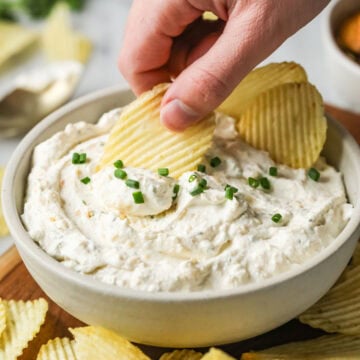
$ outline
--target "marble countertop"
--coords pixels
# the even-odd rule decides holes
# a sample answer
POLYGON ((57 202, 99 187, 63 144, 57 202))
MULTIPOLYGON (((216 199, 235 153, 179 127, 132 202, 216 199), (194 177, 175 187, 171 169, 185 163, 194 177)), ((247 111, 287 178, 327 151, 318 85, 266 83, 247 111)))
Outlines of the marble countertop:
MULTIPOLYGON (((132 1, 128 0, 88 0, 87 8, 83 13, 74 15, 74 22, 77 28, 91 38, 94 44, 94 52, 77 89, 74 98, 96 90, 117 84, 126 86, 126 82, 117 69, 117 56, 121 45, 127 17, 132 1)), ((289 39, 267 59, 263 63, 282 61, 295 61, 299 63, 306 69, 310 81, 317 86, 326 102, 339 107, 351 110, 335 89, 329 82, 328 73, 326 69, 326 59, 321 40, 321 24, 324 13, 320 15, 289 39)), ((17 144, 22 139, 0 139, 0 166, 5 166, 17 144)), ((0 239, 0 254, 6 250, 12 243, 11 237, 0 239)), ((38 24, 30 24, 30 26, 38 27, 38 24)))

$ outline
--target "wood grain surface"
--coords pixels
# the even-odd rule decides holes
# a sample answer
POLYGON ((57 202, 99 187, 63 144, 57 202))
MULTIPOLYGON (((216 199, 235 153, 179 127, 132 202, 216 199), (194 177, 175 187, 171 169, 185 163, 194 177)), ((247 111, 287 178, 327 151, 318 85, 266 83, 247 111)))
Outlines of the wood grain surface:
MULTIPOLYGON (((49 309, 45 323, 42 327, 37 337, 32 341, 19 359, 24 360, 31 360, 36 359, 36 355, 41 345, 51 339, 56 337, 71 336, 67 329, 70 327, 82 326, 82 323, 64 311, 49 299, 37 285, 28 272, 21 260, 14 246, 0 258, 0 297, 4 299, 29 300, 41 297, 45 298, 49 303, 49 309)), ((262 349, 291 341, 302 340, 316 337, 324 333, 322 331, 313 329, 300 323, 296 320, 292 320, 286 324, 266 334, 241 342, 220 347, 233 356, 239 358, 242 352, 262 349)), ((360 114, 356 115, 328 105, 325 110, 333 117, 343 123, 346 128, 351 132, 360 144, 360 114)), ((152 359, 156 359, 164 352, 168 350, 157 348, 141 346, 144 352, 148 354, 152 359)), ((205 351, 208 349, 199 349, 205 351)))

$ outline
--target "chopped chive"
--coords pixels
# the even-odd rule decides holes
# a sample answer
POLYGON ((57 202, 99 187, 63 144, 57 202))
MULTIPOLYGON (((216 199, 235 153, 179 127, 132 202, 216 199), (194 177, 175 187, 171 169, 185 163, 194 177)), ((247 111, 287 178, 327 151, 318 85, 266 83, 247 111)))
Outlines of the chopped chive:
POLYGON ((227 183, 224 189, 225 191, 229 188, 231 188, 233 192, 234 193, 238 192, 238 189, 237 188, 232 186, 228 184, 227 183))
POLYGON ((158 174, 161 176, 168 176, 169 174, 169 169, 167 168, 159 168, 158 170, 158 174))
POLYGON ((231 200, 233 200, 234 195, 233 188, 230 186, 226 188, 225 191, 225 198, 231 200))
POLYGON ((196 174, 192 174, 189 178, 188 181, 191 182, 195 181, 197 177, 196 174))
POLYGON ((81 153, 79 156, 79 164, 84 164, 86 163, 87 155, 86 153, 81 153))
POLYGON ((272 219, 273 222, 278 223, 281 221, 282 217, 282 215, 278 213, 277 213, 273 215, 271 219, 272 219))
POLYGON ((79 164, 80 156, 80 154, 78 153, 73 153, 72 158, 72 163, 75 164, 79 164))
POLYGON ((80 180, 83 184, 89 184, 91 181, 92 180, 88 177, 86 177, 80 180))
POLYGON ((122 169, 124 166, 123 162, 122 160, 119 160, 115 161, 113 165, 118 169, 122 169))
POLYGON ((127 173, 123 170, 118 168, 118 170, 117 168, 114 172, 114 176, 119 179, 123 179, 122 180, 126 178, 127 177, 127 173))
POLYGON ((278 169, 275 167, 270 167, 269 170, 269 175, 275 177, 278 175, 278 169))
POLYGON ((219 157, 215 157, 211 159, 210 162, 211 167, 215 168, 216 167, 220 165, 221 163, 221 159, 219 157))
POLYGON ((177 197, 180 189, 180 185, 179 184, 175 184, 173 190, 174 195, 172 199, 175 200, 177 197))
POLYGON ((272 187, 271 186, 270 182, 266 177, 262 177, 260 180, 260 184, 263 189, 268 190, 272 187))
POLYGON ((144 203, 144 199, 143 195, 141 191, 137 191, 139 192, 133 192, 132 196, 133 196, 134 201, 136 204, 140 204, 144 203))
POLYGON ((204 164, 200 164, 197 166, 197 170, 200 172, 205 173, 206 171, 206 166, 204 164))
POLYGON ((206 187, 207 183, 206 179, 202 178, 204 179, 201 179, 198 185, 204 189, 206 187))
POLYGON ((310 168, 308 171, 308 177, 317 182, 319 180, 320 176, 320 175, 319 171, 314 168, 310 168))
POLYGON ((259 180, 255 179, 256 178, 249 177, 248 179, 248 183, 251 187, 256 188, 257 188, 260 184, 259 180))
POLYGON ((193 196, 196 196, 204 192, 204 188, 200 186, 197 187, 189 193, 193 196))
POLYGON ((130 179, 129 179, 127 180, 126 181, 126 185, 131 188, 138 189, 140 188, 140 183, 138 181, 130 179))

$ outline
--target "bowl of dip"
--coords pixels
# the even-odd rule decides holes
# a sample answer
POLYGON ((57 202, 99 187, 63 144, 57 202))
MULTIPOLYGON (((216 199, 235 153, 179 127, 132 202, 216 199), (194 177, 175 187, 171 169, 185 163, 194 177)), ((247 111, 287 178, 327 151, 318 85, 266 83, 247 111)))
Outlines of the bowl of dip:
POLYGON ((239 143, 229 119, 222 119, 224 125, 217 130, 215 144, 210 152, 207 167, 217 155, 223 160, 220 166, 216 165, 204 175, 209 189, 194 200, 188 196, 189 176, 179 179, 181 188, 176 201, 187 210, 178 218, 165 224, 160 220, 154 224, 151 214, 164 206, 170 179, 155 178, 151 186, 145 186, 155 175, 144 173, 138 174, 136 169, 125 168, 127 172, 140 181, 146 200, 160 193, 162 197, 154 197, 151 208, 140 208, 143 216, 140 222, 134 216, 130 233, 121 216, 109 219, 105 211, 120 192, 126 198, 122 185, 113 178, 114 168, 107 174, 91 174, 91 182, 84 181, 96 155, 96 150, 106 139, 106 133, 119 112, 113 109, 127 105, 134 97, 129 89, 112 88, 91 94, 69 104, 52 114, 39 124, 23 139, 9 162, 3 184, 3 204, 5 217, 20 254, 30 273, 48 296, 69 313, 88 324, 100 325, 118 332, 132 341, 150 345, 172 347, 195 347, 229 343, 256 336, 279 326, 300 314, 326 293, 340 275, 351 257, 360 233, 360 199, 358 186, 360 179, 360 152, 357 143, 341 125, 329 117, 327 140, 322 154, 330 165, 321 159, 315 164, 322 174, 319 183, 307 178, 306 169, 291 170, 279 165, 277 178, 266 175, 273 190, 250 187, 247 181, 236 181, 237 177, 259 176, 275 163, 266 155, 239 143), (232 200, 223 200, 222 173, 228 174, 239 191, 232 200), (73 165, 74 152, 87 153, 88 159, 85 166, 73 165), (157 238, 140 236, 145 230, 163 227, 157 238), (209 225, 191 237, 187 237, 199 224, 209 225), (186 253, 175 235, 189 242, 186 253), (237 241, 229 242, 223 235, 225 229, 237 241), (282 219, 271 220, 275 209, 282 214, 282 219), (173 262, 166 261, 166 251, 175 255, 173 262), (241 153, 241 175, 235 157, 241 153), (83 239, 95 235, 97 243, 90 243, 83 239), (52 182, 60 168, 63 178, 52 182), (87 209, 90 203, 100 204, 98 209, 87 209), (74 225, 83 231, 81 235, 71 230, 74 225), (63 206, 63 214, 56 214, 56 206, 63 206), (307 228, 312 237, 303 236, 307 228), (264 208, 256 216, 257 206, 264 208), (105 220, 94 224, 98 217, 105 220), (249 234, 244 242, 242 233, 249 234), (122 271, 115 270, 120 262, 122 271), (300 194, 307 199, 302 204, 300 194), (291 208, 296 203, 297 212, 291 208), (246 207, 252 203, 252 211, 246 207), (108 179, 104 186, 103 176, 108 179))
POLYGON ((359 45, 360 41, 359 36, 360 20, 360 4, 358 0, 334 0, 326 7, 322 16, 321 32, 323 45, 324 49, 326 69, 331 83, 330 84, 338 94, 346 103, 347 106, 354 111, 360 112, 360 50, 359 45))

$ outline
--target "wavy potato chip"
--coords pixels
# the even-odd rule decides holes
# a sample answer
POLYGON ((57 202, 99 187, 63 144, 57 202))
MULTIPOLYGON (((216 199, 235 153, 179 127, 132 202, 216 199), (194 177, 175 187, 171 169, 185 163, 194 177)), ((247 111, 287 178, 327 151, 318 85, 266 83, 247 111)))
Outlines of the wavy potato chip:
POLYGON ((86 327, 82 327, 73 329, 69 329, 74 336, 75 340, 75 353, 79 360, 112 360, 116 359, 127 360, 150 360, 140 349, 133 345, 127 340, 119 335, 111 331, 101 327, 93 326, 86 327))
POLYGON ((239 134, 244 140, 255 148, 267 151, 274 161, 296 168, 306 168, 312 166, 318 158, 326 140, 327 122, 324 115, 323 102, 321 96, 314 86, 308 83, 290 83, 277 86, 258 96, 242 115, 238 124, 239 134))
MULTIPOLYGON (((9 234, 9 231, 7 226, 2 212, 1 193, 0 191, 0 238, 9 234)), ((4 169, 0 167, 0 190, 2 187, 2 180, 4 173, 4 169)))
POLYGON ((56 339, 49 340, 46 344, 42 345, 37 356, 36 360, 77 360, 74 348, 74 342, 67 338, 54 338, 56 339))
POLYGON ((200 360, 203 356, 203 354, 194 350, 182 349, 184 350, 175 350, 175 351, 163 354, 159 360, 200 360))
POLYGON ((360 335, 360 265, 347 268, 340 279, 330 291, 314 305, 298 317, 300 321, 313 327, 322 329, 328 332, 334 332, 351 335, 360 335))
POLYGON ((0 21, 0 66, 2 65, 13 56, 16 55, 24 50, 33 43, 34 43, 37 38, 37 34, 29 29, 25 28, 11 22, 4 21, 0 21))
POLYGON ((239 119, 245 110, 255 99, 260 94, 272 88, 285 83, 294 83, 307 82, 307 76, 305 71, 299 64, 292 62, 284 62, 280 63, 272 63, 255 69, 248 74, 239 84, 226 100, 218 107, 218 111, 222 112, 235 118, 239 119))
POLYGON ((51 61, 56 60, 71 60, 78 61, 82 63, 86 63, 92 51, 92 44, 90 40, 81 34, 74 31, 71 25, 70 17, 71 15, 69 6, 64 3, 60 3, 55 6, 46 22, 44 30, 42 34, 42 44, 45 54, 51 61))
POLYGON ((216 348, 211 348, 208 353, 207 353, 200 359, 203 360, 233 360, 235 359, 221 350, 216 348))
POLYGON ((173 133, 160 124, 160 106, 162 98, 170 84, 160 84, 150 91, 146 92, 126 107, 112 130, 106 143, 103 156, 99 168, 113 164, 116 160, 121 159, 126 166, 145 168, 155 171, 159 168, 168 168, 172 177, 178 177, 187 171, 195 170, 197 166, 202 160, 204 155, 211 145, 213 135, 215 127, 214 114, 209 115, 201 121, 180 133, 173 133))
POLYGON ((304 360, 302 359, 326 360, 359 359, 360 353, 360 337, 347 336, 343 335, 327 335, 315 339, 299 342, 295 342, 270 348, 262 351, 245 353, 242 355, 241 360, 278 360, 282 359, 287 360, 304 360))
POLYGON ((0 338, 0 359, 13 360, 20 356, 27 345, 35 336, 39 331, 41 326, 44 322, 48 306, 47 302, 43 299, 38 299, 38 300, 23 302, 25 301, 16 301, 12 300, 8 301, 3 301, 6 313, 6 327, 0 338))
POLYGON ((1 336, 1 335, 5 329, 6 325, 6 311, 4 303, 0 298, 0 338, 1 336))

